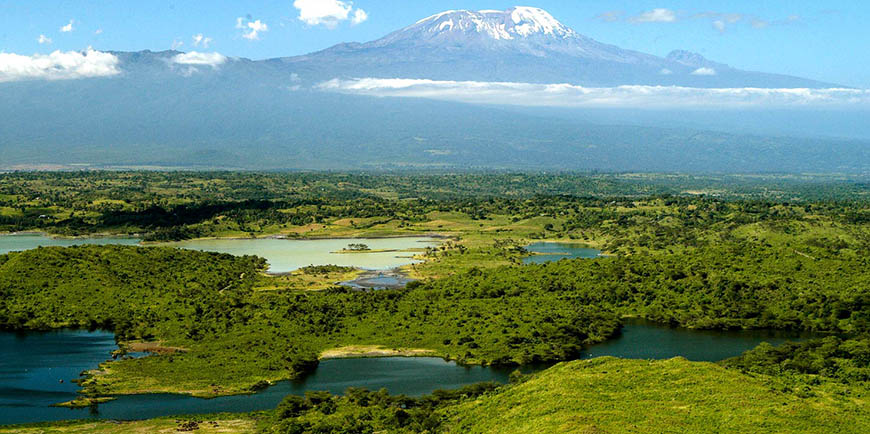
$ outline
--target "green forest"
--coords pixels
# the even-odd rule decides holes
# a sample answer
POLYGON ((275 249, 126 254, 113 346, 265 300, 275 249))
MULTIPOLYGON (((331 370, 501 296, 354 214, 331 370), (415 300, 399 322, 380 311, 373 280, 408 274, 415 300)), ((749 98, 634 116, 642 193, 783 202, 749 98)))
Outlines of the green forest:
MULTIPOLYGON (((239 432, 588 432, 741 431, 862 432, 869 428, 870 332, 870 210, 865 183, 834 178, 646 175, 460 173, 456 174, 70 172, 0 174, 0 232, 33 231, 56 235, 136 235, 146 241, 142 246, 46 247, 0 255, 0 328, 5 330, 102 329, 113 331, 123 351, 81 379, 82 405, 115 395, 165 392, 207 397, 254 392, 282 380, 299 378, 316 370, 324 351, 353 346, 417 349, 464 364, 519 366, 546 362, 555 366, 532 375, 514 374, 510 385, 482 384, 413 399, 357 388, 338 396, 315 392, 286 398, 276 410, 240 415, 204 415, 184 421, 233 421, 239 432), (321 284, 315 291, 290 277, 267 274, 264 258, 184 250, 160 245, 158 241, 211 237, 347 238, 420 234, 439 235, 441 244, 418 254, 422 262, 402 270, 416 280, 399 290, 361 291, 331 284, 327 276, 354 270, 325 264, 298 271, 321 284), (665 360, 579 359, 585 347, 617 337, 627 317, 687 328, 719 330, 768 329, 812 332, 819 337, 775 346, 764 343, 740 356, 714 363, 665 360), (523 265, 529 242, 574 241, 602 250, 603 257, 523 265), (129 358, 122 353, 146 342, 160 349, 147 357, 129 358), (611 402, 630 402, 618 411, 608 407, 611 402)), ((61 432, 111 432, 112 426, 71 424, 52 425, 61 432)), ((7 432, 38 432, 44 424, 7 432)), ((176 422, 157 418, 153 427, 176 422)))

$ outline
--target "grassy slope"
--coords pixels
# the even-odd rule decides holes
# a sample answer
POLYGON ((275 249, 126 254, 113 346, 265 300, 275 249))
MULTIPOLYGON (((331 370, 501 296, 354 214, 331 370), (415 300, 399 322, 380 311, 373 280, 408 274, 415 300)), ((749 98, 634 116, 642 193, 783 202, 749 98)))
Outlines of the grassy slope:
POLYGON ((689 362, 680 358, 662 361, 625 360, 612 358, 598 359, 563 363, 541 373, 525 383, 513 386, 501 393, 487 396, 446 409, 443 414, 447 417, 446 431, 459 433, 628 432, 870 432, 870 406, 866 404, 867 390, 852 389, 851 395, 841 396, 824 387, 838 388, 834 384, 821 387, 811 397, 801 398, 792 393, 777 393, 763 379, 747 376, 710 363, 689 362))

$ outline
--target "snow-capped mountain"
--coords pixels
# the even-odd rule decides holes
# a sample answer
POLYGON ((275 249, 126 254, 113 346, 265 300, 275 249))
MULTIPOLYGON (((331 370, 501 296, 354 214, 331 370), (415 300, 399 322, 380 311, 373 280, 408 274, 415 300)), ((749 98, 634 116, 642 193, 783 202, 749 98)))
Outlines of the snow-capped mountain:
POLYGON ((829 87, 824 83, 790 76, 742 71, 723 64, 709 61, 698 54, 679 50, 664 58, 603 43, 576 32, 542 9, 518 6, 503 11, 487 10, 477 11, 453 10, 435 14, 377 40, 365 43, 345 43, 309 55, 279 59, 284 63, 315 76, 399 78, 424 78, 442 80, 502 81, 542 83, 568 83, 589 86, 611 86, 637 84, 652 85, 674 85, 695 87, 829 87))
POLYGON ((490 10, 474 11, 460 10, 443 12, 423 19, 412 25, 370 43, 364 44, 359 48, 371 48, 395 46, 420 47, 426 46, 431 49, 448 48, 454 50, 485 50, 500 51, 506 54, 520 53, 543 57, 557 53, 576 56, 639 62, 652 60, 652 56, 620 49, 614 46, 600 43, 576 32, 560 22, 543 9, 529 7, 516 7, 503 11, 490 10))

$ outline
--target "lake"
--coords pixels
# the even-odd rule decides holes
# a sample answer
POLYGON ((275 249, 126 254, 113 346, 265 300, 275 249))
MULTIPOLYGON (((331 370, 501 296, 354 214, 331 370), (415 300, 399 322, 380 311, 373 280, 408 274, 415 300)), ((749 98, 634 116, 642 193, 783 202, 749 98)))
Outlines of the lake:
POLYGON ((353 289, 362 290, 376 290, 399 289, 403 288, 410 282, 414 280, 409 278, 394 270, 388 270, 386 271, 368 271, 362 274, 355 279, 350 281, 340 282, 340 285, 349 287, 353 289))
MULTIPOLYGON (((400 357, 326 360, 310 375, 298 381, 281 382, 257 394, 204 399, 165 394, 121 396, 117 400, 100 405, 96 414, 90 409, 51 408, 50 404, 74 399, 77 387, 68 381, 77 377, 80 371, 94 368, 101 362, 110 358, 110 352, 116 348, 111 334, 103 332, 60 331, 48 333, 20 333, 0 332, 0 424, 4 424, 94 417, 114 419, 138 419, 177 414, 220 412, 242 412, 274 408, 286 394, 302 394, 307 390, 324 390, 339 394, 349 387, 365 387, 371 390, 386 388, 390 393, 419 396, 440 388, 453 388, 484 381, 506 382, 513 367, 462 366, 437 358, 404 358, 400 357)), ((702 331, 669 327, 639 319, 627 319, 619 337, 587 348, 582 353, 583 358, 606 356, 643 359, 663 359, 681 356, 697 361, 714 361, 738 355, 764 341, 775 344, 810 336, 802 333, 775 331, 702 331)))
POLYGON ((712 330, 697 330, 668 326, 642 319, 631 318, 623 320, 623 326, 619 337, 589 347, 583 351, 582 358, 609 356, 632 359, 666 359, 678 356, 694 361, 718 361, 739 355, 763 342, 776 345, 789 341, 819 337, 818 334, 776 330, 734 330, 730 331, 712 330))
POLYGON ((565 259, 583 258, 587 259, 596 258, 602 253, 598 250, 590 248, 584 244, 556 242, 535 242, 526 247, 528 251, 536 254, 523 259, 523 263, 528 264, 538 264, 565 259))
POLYGON ((164 245, 197 250, 227 253, 238 256, 245 255, 256 255, 267 259, 270 273, 280 273, 289 272, 310 265, 332 265, 357 267, 370 270, 385 270, 413 263, 420 262, 411 258, 416 253, 401 251, 409 249, 421 249, 437 246, 438 240, 428 237, 398 237, 394 238, 360 239, 325 239, 305 240, 267 239, 215 239, 193 240, 170 243, 164 245), (335 253, 355 243, 365 244, 372 250, 392 250, 385 252, 335 253))
MULTIPOLYGON (((438 240, 430 237, 395 237, 397 238, 292 240, 271 238, 251 239, 216 239, 194 240, 156 244, 188 249, 226 253, 239 256, 244 255, 255 255, 265 258, 269 264, 269 271, 273 273, 289 272, 310 265, 333 265, 357 267, 370 270, 385 270, 418 262, 410 257, 416 253, 403 250, 438 246, 438 240), (366 244, 371 250, 391 250, 386 252, 356 253, 337 253, 352 243, 366 244)), ((54 238, 39 234, 0 234, 0 254, 31 249, 41 246, 67 246, 87 244, 108 244, 137 245, 140 240, 133 238, 54 238)))

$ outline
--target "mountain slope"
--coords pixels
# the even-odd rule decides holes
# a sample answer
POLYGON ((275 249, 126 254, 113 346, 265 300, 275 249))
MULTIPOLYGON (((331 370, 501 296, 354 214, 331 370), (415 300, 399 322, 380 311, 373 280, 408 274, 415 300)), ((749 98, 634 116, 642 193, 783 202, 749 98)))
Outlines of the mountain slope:
POLYGON ((866 142, 763 137, 693 130, 593 124, 580 121, 448 102, 354 96, 302 90, 293 91, 259 79, 249 79, 243 63, 238 72, 228 67, 209 74, 155 80, 97 79, 79 81, 0 84, 6 103, 0 104, 0 168, 44 164, 141 165, 262 169, 324 169, 481 168, 539 170, 668 171, 697 172, 866 172, 870 163, 870 149, 866 142))
MULTIPOLYGON (((870 150, 865 142, 761 137, 683 129, 620 125, 620 118, 603 126, 581 121, 569 110, 555 116, 553 110, 508 111, 492 107, 404 98, 382 98, 346 95, 319 90, 315 84, 337 77, 423 77, 431 79, 560 82, 602 85, 673 82, 683 85, 813 85, 807 80, 738 71, 687 52, 674 52, 665 59, 600 43, 575 32, 539 9, 516 8, 505 11, 450 11, 431 17, 367 44, 345 44, 305 56, 257 61, 212 53, 150 52, 114 52, 120 73, 109 77, 49 81, 39 80, 0 82, 0 169, 50 164, 133 165, 282 169, 503 168, 507 169, 756 172, 867 172, 870 167, 870 150), (701 67, 717 71, 712 75, 691 74, 701 67)), ((668 122, 651 122, 666 127, 668 122)))

